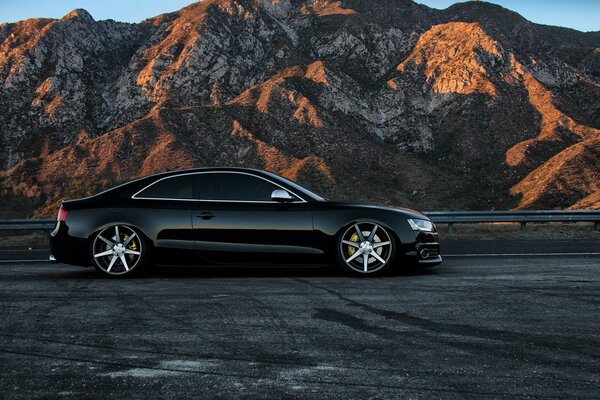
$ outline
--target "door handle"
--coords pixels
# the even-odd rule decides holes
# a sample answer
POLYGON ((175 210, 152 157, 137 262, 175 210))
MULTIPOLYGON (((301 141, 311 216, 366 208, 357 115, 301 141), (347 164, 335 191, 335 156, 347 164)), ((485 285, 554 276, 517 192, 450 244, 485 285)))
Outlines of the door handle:
POLYGON ((204 220, 207 220, 215 217, 216 215, 209 211, 204 211, 197 215, 197 217, 199 217, 204 220))

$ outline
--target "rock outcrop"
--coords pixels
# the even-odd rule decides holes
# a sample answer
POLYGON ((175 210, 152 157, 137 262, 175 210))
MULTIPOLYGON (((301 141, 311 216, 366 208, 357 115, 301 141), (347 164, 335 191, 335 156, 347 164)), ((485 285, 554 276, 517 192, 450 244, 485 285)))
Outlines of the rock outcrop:
POLYGON ((134 24, 95 20, 84 10, 75 10, 59 20, 35 19, 0 25, 0 197, 6 215, 50 215, 61 198, 79 196, 134 177, 168 169, 214 165, 242 165, 269 169, 313 187, 328 197, 342 197, 429 209, 452 209, 600 207, 598 145, 600 138, 600 34, 532 24, 509 10, 483 2, 460 3, 440 12, 407 0, 208 0, 134 24))

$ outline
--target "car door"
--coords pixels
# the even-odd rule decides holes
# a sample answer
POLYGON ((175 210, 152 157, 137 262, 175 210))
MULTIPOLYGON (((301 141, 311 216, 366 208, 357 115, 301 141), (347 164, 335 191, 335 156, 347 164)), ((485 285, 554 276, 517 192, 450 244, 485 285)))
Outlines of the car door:
POLYGON ((271 200, 272 191, 283 188, 271 180, 249 173, 233 172, 206 172, 197 174, 197 183, 199 198, 198 207, 193 214, 192 221, 197 251, 202 258, 210 263, 275 264, 292 264, 309 262, 314 253, 312 212, 310 204, 291 192, 293 200, 285 203, 271 200))
POLYGON ((128 219, 140 221, 137 225, 152 237, 156 249, 154 262, 158 264, 197 264, 198 260, 195 245, 192 227, 192 215, 197 207, 196 183, 194 174, 180 174, 160 179, 131 196, 135 200, 134 207, 127 210, 128 219))

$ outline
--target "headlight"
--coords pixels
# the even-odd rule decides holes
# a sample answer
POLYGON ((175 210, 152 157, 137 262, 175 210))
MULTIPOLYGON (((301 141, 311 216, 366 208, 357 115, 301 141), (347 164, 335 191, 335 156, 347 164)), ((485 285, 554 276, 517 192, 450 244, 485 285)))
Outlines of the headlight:
POLYGON ((428 220, 418 219, 409 219, 407 220, 413 230, 417 231, 422 231, 431 232, 434 230, 434 226, 432 222, 428 220))

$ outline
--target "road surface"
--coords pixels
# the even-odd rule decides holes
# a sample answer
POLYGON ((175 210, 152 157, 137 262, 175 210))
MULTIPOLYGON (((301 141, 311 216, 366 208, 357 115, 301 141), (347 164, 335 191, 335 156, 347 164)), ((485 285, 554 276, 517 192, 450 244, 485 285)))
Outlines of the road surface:
POLYGON ((597 399, 600 395, 600 256, 448 257, 443 265, 428 270, 370 279, 347 277, 331 269, 160 269, 141 279, 115 280, 101 278, 91 269, 41 263, 3 263, 0 267, 0 391, 3 399, 60 398, 142 399, 155 398, 256 398, 347 399, 351 398, 474 399, 490 398, 597 399))

